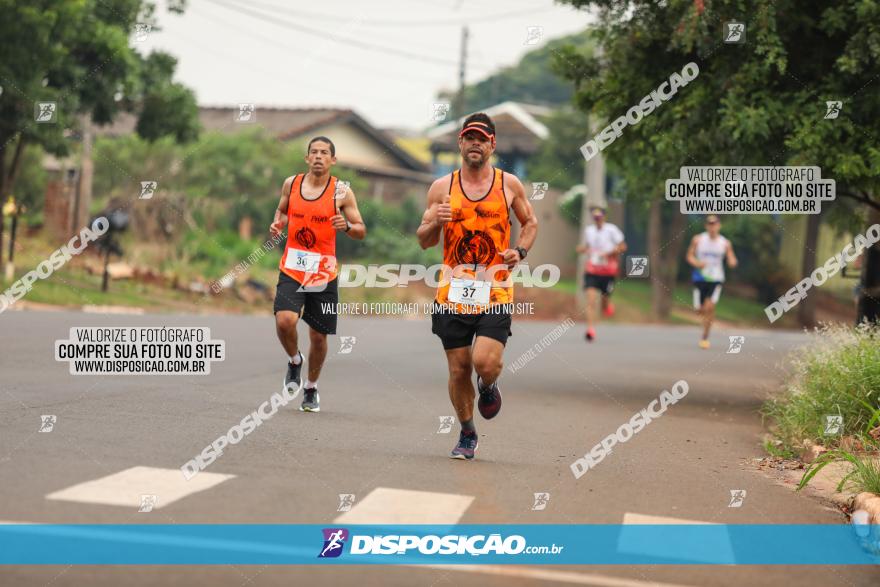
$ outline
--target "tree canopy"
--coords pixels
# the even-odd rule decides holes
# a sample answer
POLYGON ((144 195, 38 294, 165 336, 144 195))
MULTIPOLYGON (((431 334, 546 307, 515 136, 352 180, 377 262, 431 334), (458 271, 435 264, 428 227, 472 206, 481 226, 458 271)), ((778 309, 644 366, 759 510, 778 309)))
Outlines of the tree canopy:
MULTIPOLYGON (((189 140, 195 137, 195 100, 191 91, 171 80, 177 60, 169 55, 157 53, 144 57, 137 49, 137 39, 132 37, 138 24, 154 27, 154 3, 142 0, 87 0, 75 2, 64 0, 47 0, 38 4, 4 0, 0 0, 0 10, 4 16, 0 25, 0 44, 4 58, 0 64, 0 144, 6 145, 19 134, 29 143, 38 143, 51 153, 65 155, 71 146, 66 131, 77 127, 79 114, 88 114, 96 124, 109 124, 119 112, 127 110, 142 115, 137 130, 143 137, 154 138, 168 134, 182 140, 189 140), (34 120, 35 102, 56 102, 56 122, 42 125, 34 120)), ((170 9, 181 10, 181 3, 172 3, 170 9)))
POLYGON ((830 5, 783 0, 671 0, 664 2, 621 0, 563 0, 577 7, 597 9, 601 19, 595 32, 602 51, 591 56, 570 45, 555 53, 555 67, 579 86, 574 100, 581 109, 607 121, 619 117, 682 66, 693 61, 700 67, 699 77, 638 123, 627 128, 603 153, 616 172, 624 176, 633 196, 651 198, 662 195, 664 179, 676 176, 682 165, 819 165, 824 176, 836 179, 838 196, 879 208, 880 139, 880 4, 869 0, 844 0, 830 5), (724 43, 724 24, 730 20, 745 23, 746 41, 740 45, 724 43), (826 101, 843 101, 841 113, 837 119, 825 119, 826 101))
MULTIPOLYGON (((570 46, 580 49, 584 49, 590 46, 589 32, 583 32, 548 41, 545 45, 524 54, 517 64, 505 68, 479 81, 465 86, 463 110, 467 112, 477 111, 505 101, 518 101, 527 103, 554 106, 569 103, 574 90, 567 81, 554 73, 550 65, 556 53, 564 46, 570 46)), ((452 99, 454 92, 441 94, 441 98, 452 99)))

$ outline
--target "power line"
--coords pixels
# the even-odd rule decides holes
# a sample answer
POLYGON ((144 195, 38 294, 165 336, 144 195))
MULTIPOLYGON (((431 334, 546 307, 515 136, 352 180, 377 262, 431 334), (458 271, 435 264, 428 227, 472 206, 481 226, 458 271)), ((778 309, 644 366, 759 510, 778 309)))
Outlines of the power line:
MULTIPOLYGON (((207 12, 203 13, 199 10, 192 10, 202 17, 247 35, 266 44, 280 48, 290 52, 299 51, 299 49, 281 42, 274 37, 261 35, 250 29, 241 27, 225 20, 213 14, 207 12)), ((373 68, 359 64, 355 66, 350 62, 341 61, 332 59, 324 55, 313 55, 311 57, 322 63, 343 67, 350 70, 354 69, 373 72, 383 74, 387 76, 388 70, 373 68)), ((414 75, 415 72, 407 71, 406 75, 406 79, 418 79, 426 81, 438 82, 438 76, 414 75)))
MULTIPOLYGON (((259 72, 268 76, 280 84, 290 83, 296 87, 306 87, 318 90, 327 88, 323 82, 311 82, 309 76, 300 76, 295 80, 287 79, 282 76, 279 81, 278 72, 264 67, 240 55, 230 54, 219 50, 214 46, 208 46, 189 37, 182 39, 184 43, 197 48, 212 56, 223 58, 226 62, 235 61, 246 67, 249 73, 259 72)), ((387 101, 388 95, 368 92, 358 89, 358 96, 367 96, 377 101, 387 101)), ((346 108, 346 102, 338 102, 330 108, 346 108)), ((239 101, 252 98, 251 96, 245 95, 240 97, 239 101)))
MULTIPOLYGON (((457 20, 450 19, 446 20, 439 19, 426 21, 382 21, 366 19, 357 17, 355 23, 359 26, 369 26, 409 28, 424 26, 447 26, 451 25, 464 26, 479 22, 494 22, 527 14, 535 14, 534 6, 532 8, 509 12, 471 17, 465 16, 457 20)), ((272 4, 262 1, 253 1, 246 4, 253 6, 261 7, 265 10, 272 10, 277 11, 300 18, 310 18, 330 21, 340 23, 340 16, 329 15, 297 10, 285 5, 272 4)), ((485 58, 503 62, 509 61, 510 56, 500 56, 482 52, 485 58)), ((489 73, 494 71, 496 67, 472 62, 470 65, 489 73)), ((427 47, 422 43, 419 47, 436 52, 446 52, 447 48, 440 49, 432 47, 427 47)), ((241 0, 226 0, 236 3, 241 0)))
POLYGON ((459 65, 456 61, 444 59, 432 56, 413 53, 389 47, 367 43, 356 39, 346 38, 337 38, 325 30, 316 29, 294 22, 248 9, 240 6, 227 4, 221 0, 210 0, 214 3, 223 7, 281 27, 297 30, 306 34, 325 39, 329 37, 352 46, 368 50, 387 54, 418 61, 422 63, 426 62, 451 66, 459 65))
MULTIPOLYGON (((407 20, 396 20, 358 19, 359 23, 367 26, 382 27, 394 27, 398 26, 417 27, 450 26, 460 26, 478 22, 495 21, 537 13, 533 7, 516 11, 501 12, 494 14, 471 16, 462 15, 462 17, 453 19, 407 20)), ((247 4, 261 6, 268 9, 280 11, 295 16, 337 22, 341 19, 338 15, 332 15, 294 9, 289 6, 279 5, 266 2, 252 1, 247 4)))

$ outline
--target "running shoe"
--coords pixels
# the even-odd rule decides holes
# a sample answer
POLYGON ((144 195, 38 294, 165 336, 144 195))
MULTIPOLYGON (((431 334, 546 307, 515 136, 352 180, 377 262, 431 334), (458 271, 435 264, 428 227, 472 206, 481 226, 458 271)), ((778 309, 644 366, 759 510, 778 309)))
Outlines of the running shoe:
POLYGON ((586 340, 591 342, 595 339, 596 335, 594 328, 591 327, 587 329, 585 336, 586 340))
POLYGON ((304 398, 299 411, 308 412, 320 412, 319 395, 317 388, 308 389, 304 389, 304 398))
POLYGON ((615 309, 614 304, 610 301, 609 300, 603 309, 603 315, 607 317, 612 317, 615 313, 615 309))
POLYGON ((701 339, 699 343, 699 347, 702 349, 708 349, 710 348, 710 344, 709 340, 705 339, 701 339))
POLYGON ((501 409, 502 399, 498 386, 497 381, 490 386, 484 387, 481 379, 478 375, 478 389, 479 393, 478 406, 479 411, 486 420, 494 418, 501 409))
POLYGON ((295 365, 290 361, 288 361, 287 371, 283 383, 283 389, 289 393, 298 391, 300 389, 301 381, 301 373, 303 362, 303 358, 301 352, 298 351, 300 359, 300 365, 295 365))
POLYGON ((478 444, 478 438, 476 432, 472 432, 471 434, 466 434, 462 431, 458 442, 450 454, 450 458, 456 459, 473 460, 478 444))

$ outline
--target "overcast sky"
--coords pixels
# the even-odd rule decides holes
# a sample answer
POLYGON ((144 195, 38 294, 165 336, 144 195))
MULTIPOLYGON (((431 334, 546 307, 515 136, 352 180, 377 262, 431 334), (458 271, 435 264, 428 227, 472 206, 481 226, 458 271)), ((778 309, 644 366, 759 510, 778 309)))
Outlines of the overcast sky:
POLYGON ((431 124, 430 111, 438 90, 457 88, 462 24, 467 23, 470 31, 466 81, 476 82, 503 66, 515 64, 525 52, 543 44, 545 40, 584 30, 590 20, 587 14, 547 0, 483 0, 475 3, 462 0, 326 0, 308 3, 280 0, 190 0, 184 16, 167 13, 164 0, 159 0, 157 15, 161 31, 153 31, 141 45, 145 50, 162 49, 178 57, 177 79, 195 91, 200 105, 231 105, 241 103, 295 107, 324 106, 352 108, 376 126, 422 128, 431 124), (536 45, 526 45, 527 27, 543 27, 543 40, 536 45))

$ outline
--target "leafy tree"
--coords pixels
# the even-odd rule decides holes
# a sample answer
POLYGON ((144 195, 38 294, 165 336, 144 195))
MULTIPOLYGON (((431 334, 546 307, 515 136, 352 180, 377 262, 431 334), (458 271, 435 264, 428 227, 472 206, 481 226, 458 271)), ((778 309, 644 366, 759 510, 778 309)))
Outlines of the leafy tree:
MULTIPOLYGON (((635 125, 628 126, 603 153, 612 171, 624 177, 630 197, 650 200, 652 208, 649 239, 659 278, 654 297, 664 298, 674 277, 684 243, 680 236, 686 220, 663 201, 664 180, 676 176, 683 165, 820 165, 824 177, 836 179, 839 202, 829 206, 828 221, 852 226, 880 210, 880 95, 877 63, 880 58, 880 4, 861 0, 842 0, 832 5, 781 0, 670 0, 663 2, 632 0, 563 0, 577 8, 598 10, 597 38, 603 52, 589 57, 573 46, 559 51, 554 65, 579 87, 573 100, 581 109, 607 121, 617 118, 690 61, 699 64, 700 76, 635 125), (723 44, 723 24, 731 19, 746 23, 745 44, 723 44), (824 119, 828 99, 844 102, 839 119, 824 119)), ((804 273, 814 269, 818 223, 814 220, 805 247, 804 273)), ((867 286, 880 285, 880 252, 875 246, 868 257, 867 286)), ((654 305, 661 314, 668 305, 654 305)))
MULTIPOLYGON (((95 168, 93 190, 98 197, 93 205, 97 208, 102 208, 104 203, 111 198, 130 199, 140 187, 137 181, 158 180, 158 189, 161 194, 165 189, 179 189, 181 173, 179 161, 184 155, 184 150, 169 136, 151 142, 143 139, 136 134, 129 134, 116 137, 99 137, 95 142, 93 153, 95 168)), ((194 143, 188 149, 197 148, 198 143, 194 143)))
POLYGON ((527 177, 548 182, 552 188, 564 191, 577 184, 584 183, 584 159, 578 148, 584 143, 588 124, 587 115, 581 111, 570 108, 558 108, 545 122, 549 131, 548 138, 542 141, 538 151, 527 162, 527 177))
MULTIPOLYGON (((274 213, 283 180, 288 176, 307 171, 304 159, 307 144, 279 142, 260 127, 247 127, 237 134, 205 133, 194 143, 179 146, 169 137, 150 142, 136 135, 100 138, 95 145, 95 192, 103 195, 95 210, 114 200, 130 199, 131 177, 158 180, 157 199, 162 199, 164 205, 151 208, 148 216, 142 215, 140 206, 132 206, 131 240, 135 242, 155 241, 158 236, 173 246, 164 248, 163 266, 187 267, 181 274, 218 277, 268 238, 267 228, 274 213), (239 221, 246 216, 253 219, 253 240, 243 242, 237 232, 239 221)), ((398 205, 384 205, 365 197, 367 184, 351 167, 335 166, 332 173, 349 184, 359 198, 359 206, 371 233, 366 242, 339 238, 337 252, 341 260, 357 259, 377 261, 393 257, 409 262, 433 261, 434 257, 422 251, 412 236, 421 220, 421 201, 407 199, 398 205)), ((267 268, 278 263, 279 247, 276 254, 263 258, 260 263, 267 268)))
POLYGON ((23 209, 26 217, 33 218, 37 216, 44 198, 47 181, 47 173, 43 166, 43 150, 36 145, 29 145, 24 150, 20 169, 18 175, 15 190, 12 194, 19 210, 23 209))
MULTIPOLYGON (((553 73, 550 65, 556 53, 564 46, 570 46, 582 49, 588 48, 591 44, 588 32, 582 32, 577 34, 551 40, 541 47, 525 54, 516 65, 506 67, 478 82, 465 85, 463 111, 468 112, 481 110, 498 103, 506 101, 515 101, 552 106, 565 104, 570 101, 573 91, 570 85, 553 73)), ((454 103, 455 92, 441 92, 438 98, 448 100, 454 103)))
POLYGON ((273 202, 277 202, 279 190, 284 177, 304 167, 300 150, 291 149, 289 144, 279 142, 273 138, 261 127, 233 134, 213 133, 206 134, 200 141, 197 147, 198 155, 186 159, 184 163, 184 188, 189 202, 197 206, 209 203, 221 203, 226 211, 223 219, 228 228, 235 228, 242 217, 259 218, 274 209, 273 202))
MULTIPOLYGON (((189 140, 195 137, 195 100, 191 92, 171 80, 175 63, 173 56, 155 54, 145 57, 136 51, 130 36, 138 23, 154 26, 155 4, 145 0, 44 0, 38 3, 13 0, 0 0, 0 51, 3 55, 0 69, 0 201, 13 192, 25 147, 34 144, 57 156, 68 155, 71 145, 70 135, 75 136, 88 120, 100 125, 110 123, 119 112, 128 111, 139 114, 138 132, 152 140, 169 133, 179 140, 189 140), (54 102, 56 106, 53 123, 36 123, 35 110, 37 102, 54 102)), ((171 12, 181 12, 185 3, 178 0, 167 4, 171 12)), ((0 266, 2 262, 3 219, 0 211, 0 266)))

